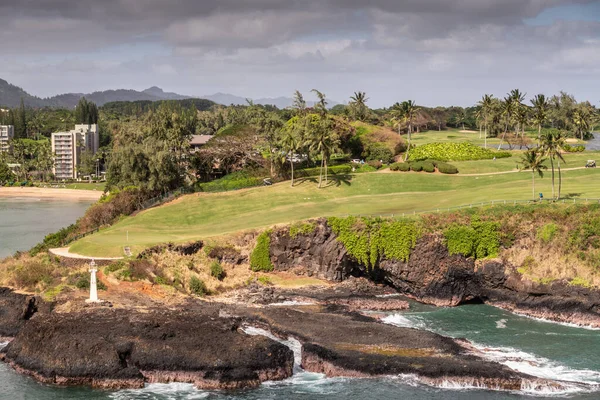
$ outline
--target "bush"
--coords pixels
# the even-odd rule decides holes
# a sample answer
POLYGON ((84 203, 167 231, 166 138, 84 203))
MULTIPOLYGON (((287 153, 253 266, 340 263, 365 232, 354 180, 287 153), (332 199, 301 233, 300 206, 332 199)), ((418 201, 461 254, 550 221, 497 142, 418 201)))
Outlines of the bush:
POLYGON ((269 277, 265 276, 261 276, 257 278, 258 283, 265 286, 272 285, 272 281, 269 277))
POLYGON ((421 162, 412 162, 408 165, 410 165, 410 170, 414 171, 415 172, 419 172, 423 171, 423 163, 421 162))
POLYGON ((316 228, 316 224, 313 222, 306 222, 304 223, 296 223, 290 226, 289 231, 289 235, 291 238, 295 238, 299 235, 308 235, 314 232, 316 228))
MULTIPOLYGON (((90 288, 90 276, 86 274, 80 276, 78 280, 76 281, 75 285, 78 289, 85 290, 89 290, 90 288)), ((97 279, 97 289, 99 290, 103 290, 103 291, 107 290, 107 286, 101 281, 97 279)))
POLYGON ((196 191, 205 192, 224 192, 259 186, 263 185, 263 178, 250 175, 248 172, 240 171, 227 175, 222 178, 210 182, 197 184, 196 187, 196 191))
POLYGON ((571 153, 581 152, 585 151, 585 146, 581 145, 574 145, 565 144, 563 147, 563 148, 566 152, 571 153))
POLYGON ((390 163, 393 159, 394 155, 388 146, 383 143, 371 143, 367 148, 363 155, 364 155, 367 161, 380 161, 383 163, 390 163))
MULTIPOLYGON (((334 175, 343 175, 348 174, 352 172, 352 166, 345 164, 344 165, 340 165, 328 167, 328 173, 334 175)), ((320 168, 311 168, 303 169, 295 171, 295 177, 312 177, 320 175, 320 168)), ((323 172, 324 174, 324 169, 323 172)))
POLYGON ((121 269, 126 266, 126 263, 121 260, 110 264, 104 268, 104 275, 108 275, 121 269))
POLYGON ((260 271, 267 272, 273 271, 274 267, 271 262, 270 255, 270 251, 271 231, 265 231, 258 236, 256 246, 251 254, 250 259, 250 267, 252 271, 256 272, 260 271))
POLYGON ((557 225, 553 223, 549 223, 539 228, 537 232, 537 238, 542 241, 542 242, 547 243, 551 242, 558 230, 558 226, 557 225))
POLYGON ((191 293, 198 296, 204 296, 208 294, 208 291, 206 285, 203 281, 198 278, 194 276, 192 276, 189 282, 188 288, 189 288, 190 293, 191 293))
POLYGON ((77 230, 77 224, 73 224, 54 233, 48 234, 44 239, 42 243, 40 243, 31 249, 28 253, 33 257, 34 257, 41 252, 47 251, 48 249, 62 247, 69 237, 75 234, 77 230))
POLYGON ((384 164, 380 161, 371 160, 366 163, 371 167, 377 170, 381 169, 383 165, 384 164))
POLYGON ((451 255, 459 254, 468 257, 473 257, 477 259, 482 259, 488 257, 492 258, 497 256, 500 248, 500 243, 499 224, 492 222, 476 222, 471 222, 471 226, 466 226, 454 224, 447 229, 444 233, 448 250, 451 255))
POLYGON ((428 173, 434 173, 435 171, 435 166, 432 162, 426 161, 422 163, 423 167, 423 171, 427 172, 428 173))
POLYGON ((511 153, 507 152, 499 152, 483 148, 470 143, 431 143, 417 147, 409 153, 409 160, 420 161, 430 159, 442 161, 461 161, 478 160, 498 158, 507 158, 511 157, 511 153))
POLYGON ((211 264, 210 269, 211 276, 221 281, 225 278, 226 275, 224 270, 221 264, 217 261, 213 261, 211 264))
POLYGON ((439 172, 445 174, 456 174, 459 172, 457 168, 453 165, 443 162, 437 162, 436 165, 438 169, 439 172))

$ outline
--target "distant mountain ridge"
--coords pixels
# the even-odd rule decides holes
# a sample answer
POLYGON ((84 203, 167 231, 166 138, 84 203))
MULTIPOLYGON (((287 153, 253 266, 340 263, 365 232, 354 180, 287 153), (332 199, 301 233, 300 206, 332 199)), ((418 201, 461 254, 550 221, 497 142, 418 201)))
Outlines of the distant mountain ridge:
MULTIPOLYGON (((136 101, 145 100, 150 101, 173 100, 180 100, 194 98, 200 98, 210 100, 223 105, 247 105, 246 97, 223 93, 201 96, 192 96, 163 91, 161 88, 154 86, 142 91, 123 89, 100 91, 87 94, 81 93, 66 93, 47 98, 42 98, 31 95, 21 88, 11 84, 0 78, 0 107, 14 108, 19 106, 22 98, 26 106, 37 108, 47 107, 58 108, 74 108, 82 97, 101 106, 109 102, 122 101, 136 101)), ((262 98, 253 100, 254 104, 273 105, 281 109, 292 106, 293 99, 286 97, 278 97, 276 98, 262 98)), ((332 107, 338 103, 331 101, 328 106, 332 107)), ((315 102, 307 101, 307 106, 312 106, 315 102)))

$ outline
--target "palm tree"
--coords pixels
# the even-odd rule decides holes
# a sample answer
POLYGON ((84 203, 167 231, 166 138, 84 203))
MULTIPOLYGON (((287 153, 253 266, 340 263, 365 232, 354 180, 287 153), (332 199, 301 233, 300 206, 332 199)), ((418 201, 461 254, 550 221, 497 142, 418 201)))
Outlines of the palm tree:
POLYGON ((320 154, 321 159, 319 182, 318 188, 322 187, 323 168, 325 171, 325 181, 327 184, 328 174, 328 166, 327 162, 329 158, 339 147, 339 138, 337 134, 332 128, 331 120, 326 116, 313 115, 315 116, 309 121, 308 130, 309 133, 306 144, 311 152, 314 154, 320 154))
POLYGON ((524 170, 532 170, 532 190, 533 200, 535 201, 536 198, 535 193, 535 176, 536 172, 539 174, 540 178, 543 178, 543 171, 547 169, 547 166, 543 165, 546 159, 542 157, 541 153, 533 149, 524 153, 521 158, 521 164, 524 170))
POLYGON ((299 135, 296 131, 297 127, 296 126, 292 127, 288 127, 282 131, 282 135, 280 139, 280 145, 289 159, 291 168, 291 187, 295 186, 294 185, 294 157, 299 148, 301 143, 299 135))
POLYGON ((538 143, 540 142, 541 136, 541 132, 542 126, 547 119, 548 115, 549 103, 546 97, 542 94, 537 94, 531 101, 533 108, 533 121, 538 127, 538 143))
POLYGON ((412 127, 413 121, 417 114, 419 109, 416 104, 413 100, 409 100, 402 102, 400 106, 402 111, 401 113, 404 121, 408 128, 408 146, 407 151, 405 157, 405 161, 407 161, 409 154, 411 145, 412 127))
POLYGON ((561 177, 560 164, 561 160, 566 163, 562 155, 562 151, 564 151, 565 140, 561 133, 548 132, 542 136, 541 145, 541 150, 542 154, 550 159, 552 172, 552 190, 553 198, 555 198, 555 185, 554 162, 556 158, 558 161, 559 183, 558 199, 560 199, 560 194, 562 181, 561 177))
POLYGON ((366 118, 367 114, 367 109, 366 103, 369 99, 366 96, 366 92, 354 92, 354 96, 351 96, 349 105, 351 109, 354 113, 355 118, 362 122, 366 118))
POLYGON ((494 99, 492 95, 485 94, 479 104, 481 107, 484 123, 485 133, 485 137, 484 141, 485 145, 485 148, 487 148, 487 142, 489 122, 490 117, 493 112, 494 104, 494 99))
POLYGON ((589 133, 591 126, 593 123, 593 115, 589 108, 585 106, 585 103, 581 103, 574 111, 572 115, 572 122, 575 127, 576 132, 580 137, 581 140, 584 140, 585 135, 589 133))
POLYGON ((297 89, 294 94, 294 98, 292 107, 295 111, 296 109, 297 114, 303 115, 305 113, 306 109, 306 102, 304 99, 302 94, 297 89))
POLYGON ((505 119, 505 126, 504 133, 501 140, 499 145, 498 150, 500 150, 503 142, 507 133, 509 125, 512 121, 515 110, 513 98, 510 96, 505 97, 502 103, 502 114, 505 119))
POLYGON ((326 95, 316 89, 312 89, 311 92, 315 93, 317 96, 319 100, 315 105, 315 109, 319 112, 319 114, 323 115, 327 114, 327 106, 328 102, 326 100, 326 95))

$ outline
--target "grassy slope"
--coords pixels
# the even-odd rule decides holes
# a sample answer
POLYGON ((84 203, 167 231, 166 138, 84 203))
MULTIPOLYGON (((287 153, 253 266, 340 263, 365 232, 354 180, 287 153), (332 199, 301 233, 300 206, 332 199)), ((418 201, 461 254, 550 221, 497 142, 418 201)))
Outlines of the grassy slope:
MULTIPOLYGON (((316 217, 353 214, 400 214, 454 206, 490 200, 511 199, 529 199, 531 195, 531 173, 523 173, 473 177, 404 173, 374 174, 361 174, 353 177, 348 181, 319 190, 314 182, 304 181, 291 188, 287 182, 269 187, 262 187, 235 192, 214 194, 198 194, 186 196, 168 205, 146 211, 134 217, 129 217, 111 227, 77 242, 70 248, 73 252, 96 256, 122 256, 122 247, 129 244, 135 252, 154 244, 169 241, 183 241, 220 235, 316 217), (130 238, 126 242, 127 231, 130 238)), ((563 174, 563 194, 600 198, 600 169, 590 170, 568 171, 563 174)), ((551 193, 551 182, 548 176, 541 180, 537 180, 536 192, 542 192, 549 198, 551 193)))

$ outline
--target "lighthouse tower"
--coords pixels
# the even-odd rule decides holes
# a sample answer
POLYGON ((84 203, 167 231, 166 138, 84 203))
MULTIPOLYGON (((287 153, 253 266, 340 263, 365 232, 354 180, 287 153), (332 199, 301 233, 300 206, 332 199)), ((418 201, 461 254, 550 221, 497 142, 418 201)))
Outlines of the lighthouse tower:
POLYGON ((98 303, 102 302, 98 299, 97 290, 97 279, 96 275, 97 271, 95 260, 93 258, 89 265, 89 271, 91 275, 90 282, 90 298, 85 302, 92 303, 98 303))

